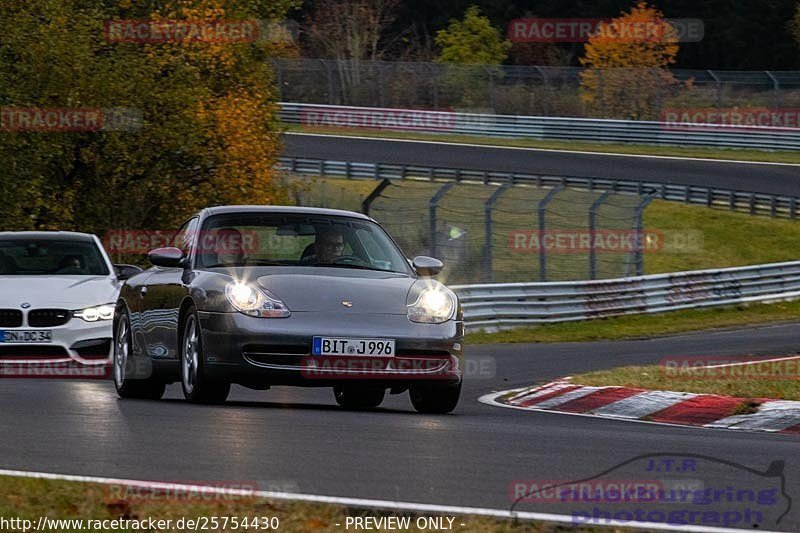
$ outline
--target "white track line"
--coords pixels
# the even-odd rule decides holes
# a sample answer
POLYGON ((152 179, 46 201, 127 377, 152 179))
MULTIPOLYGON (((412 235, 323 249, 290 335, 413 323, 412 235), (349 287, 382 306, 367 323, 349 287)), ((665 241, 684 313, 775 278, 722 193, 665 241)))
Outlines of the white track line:
POLYGON ((696 161, 745 165, 785 166, 790 167, 800 167, 800 163, 787 163, 739 160, 670 156, 638 154, 629 154, 610 152, 601 152, 555 149, 538 148, 472 143, 464 143, 429 140, 419 140, 396 138, 333 134, 294 132, 285 132, 284 135, 319 137, 347 138, 361 140, 431 144, 512 150, 516 150, 536 152, 557 153, 634 158, 657 159, 689 161, 696 161))
MULTIPOLYGON (((286 492, 260 491, 168 483, 160 482, 48 473, 0 469, 0 476, 6 476, 126 486, 188 492, 197 491, 199 487, 205 493, 247 496, 278 500, 290 500, 364 508, 372 508, 384 510, 442 514, 484 516, 500 518, 510 518, 574 524, 574 519, 571 515, 525 512, 512 512, 502 509, 480 508, 393 501, 290 493, 286 492)), ((607 524, 586 523, 587 526, 606 525, 610 527, 624 527, 650 530, 696 532, 701 533, 739 533, 753 530, 699 526, 675 526, 661 523, 641 522, 632 522, 618 523, 612 520, 607 524)), ((761 530, 767 533, 779 533, 781 532, 761 530)))
POLYGON ((723 363, 725 364, 707 366, 693 367, 691 368, 720 368, 737 366, 741 366, 764 363, 768 363, 782 361, 792 360, 796 359, 800 359, 800 356, 789 356, 784 358, 762 359, 764 360, 754 359, 741 362, 731 363, 723 363))

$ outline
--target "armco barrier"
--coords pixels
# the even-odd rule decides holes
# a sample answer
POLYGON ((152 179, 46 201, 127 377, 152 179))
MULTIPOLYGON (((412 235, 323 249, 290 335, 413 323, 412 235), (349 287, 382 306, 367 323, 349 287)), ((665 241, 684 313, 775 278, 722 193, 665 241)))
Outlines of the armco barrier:
POLYGON ((461 299, 468 328, 492 331, 520 326, 583 320, 595 318, 739 304, 755 302, 768 302, 800 298, 800 261, 753 266, 663 274, 597 281, 491 284, 451 286, 461 299))
POLYGON ((296 174, 347 178, 352 179, 391 179, 424 178, 443 181, 450 180, 489 183, 521 183, 534 184, 540 187, 569 187, 589 190, 636 194, 641 196, 650 195, 659 199, 716 207, 755 214, 777 217, 794 218, 798 216, 799 198, 750 192, 672 184, 567 176, 559 176, 443 168, 377 163, 364 163, 344 161, 281 157, 277 168, 296 174))
POLYGON ((515 137, 545 140, 569 140, 687 146, 702 146, 736 148, 800 150, 800 128, 773 128, 754 126, 739 126, 684 124, 686 125, 646 121, 478 114, 422 110, 334 106, 283 102, 281 106, 280 116, 285 123, 324 127, 475 135, 510 138, 515 137))

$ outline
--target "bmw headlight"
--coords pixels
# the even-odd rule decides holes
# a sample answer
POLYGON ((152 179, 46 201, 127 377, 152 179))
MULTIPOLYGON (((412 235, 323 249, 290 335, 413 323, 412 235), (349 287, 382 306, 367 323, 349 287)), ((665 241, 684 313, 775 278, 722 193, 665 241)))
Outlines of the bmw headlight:
POLYGON ((103 305, 95 306, 76 311, 73 312, 73 316, 88 322, 95 322, 101 320, 112 320, 114 316, 115 308, 114 304, 105 304, 103 305))
POLYGON ((407 308, 408 317, 412 322, 429 323, 441 323, 451 319, 456 311, 457 303, 455 294, 440 283, 430 280, 420 280, 414 285, 409 293, 407 308))
POLYGON ((237 281, 227 284, 225 292, 228 301, 237 311, 250 316, 266 318, 284 318, 288 317, 292 314, 285 303, 264 289, 258 288, 246 283, 237 281))

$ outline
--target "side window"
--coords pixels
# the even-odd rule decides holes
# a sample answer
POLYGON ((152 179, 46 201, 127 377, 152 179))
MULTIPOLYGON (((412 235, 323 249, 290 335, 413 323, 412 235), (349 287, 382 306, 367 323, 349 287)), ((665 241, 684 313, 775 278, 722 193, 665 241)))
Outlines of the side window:
POLYGON ((182 225, 180 229, 176 233, 172 240, 172 246, 181 249, 185 254, 190 255, 192 244, 196 235, 199 219, 197 218, 193 218, 182 225))

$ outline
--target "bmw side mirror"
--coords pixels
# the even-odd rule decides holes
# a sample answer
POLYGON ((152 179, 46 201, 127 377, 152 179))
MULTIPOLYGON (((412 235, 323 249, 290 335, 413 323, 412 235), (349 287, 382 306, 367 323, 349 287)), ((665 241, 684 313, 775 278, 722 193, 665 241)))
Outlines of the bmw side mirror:
POLYGON ((412 265, 419 276, 426 277, 430 277, 435 276, 440 273, 444 266, 443 262, 435 258, 424 256, 415 256, 412 261, 412 265))
POLYGON ((143 271, 140 267, 134 265, 124 264, 115 264, 114 267, 118 280, 123 281, 129 279, 143 271))
POLYGON ((165 247, 152 250, 148 253, 148 259, 153 265, 162 267, 173 268, 183 267, 185 264, 185 258, 182 250, 172 247, 165 247))

